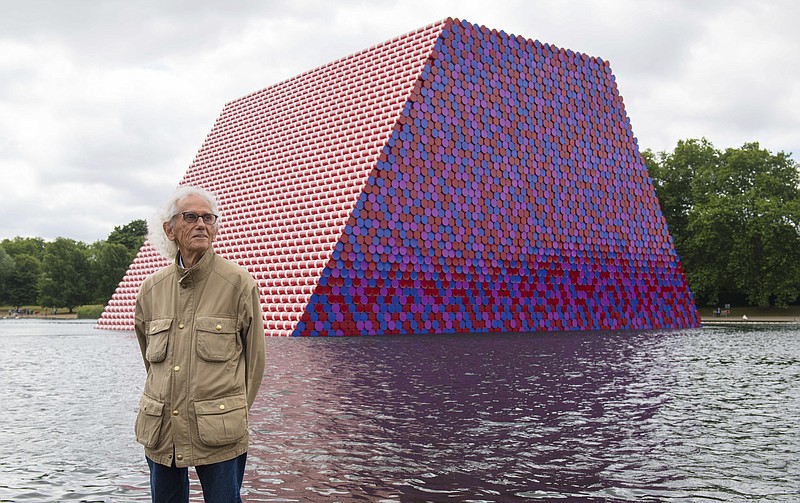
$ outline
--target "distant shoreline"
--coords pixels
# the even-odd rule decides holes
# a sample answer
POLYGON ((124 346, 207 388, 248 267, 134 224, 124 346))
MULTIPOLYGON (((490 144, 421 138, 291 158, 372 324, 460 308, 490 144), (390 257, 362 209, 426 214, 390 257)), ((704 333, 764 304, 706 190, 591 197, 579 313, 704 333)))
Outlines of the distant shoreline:
MULTIPOLYGON (((727 317, 701 316, 701 323, 708 326, 719 325, 748 325, 753 324, 794 325, 800 325, 800 318, 789 316, 749 316, 746 318, 729 316, 727 317)), ((0 317, 0 320, 28 319, 33 320, 51 320, 55 321, 62 320, 73 320, 78 319, 76 312, 71 314, 55 315, 32 315, 4 316, 0 317)))
POLYGON ((701 322, 705 325, 730 325, 753 324, 800 324, 800 318, 792 317, 785 317, 777 316, 773 317, 763 316, 754 316, 746 318, 738 317, 701 317, 701 322))
POLYGON ((0 316, 0 319, 7 319, 11 320, 16 319, 23 319, 46 320, 64 320, 77 319, 77 313, 67 313, 69 314, 58 315, 54 315, 50 314, 46 315, 25 315, 7 316, 9 315, 0 316))

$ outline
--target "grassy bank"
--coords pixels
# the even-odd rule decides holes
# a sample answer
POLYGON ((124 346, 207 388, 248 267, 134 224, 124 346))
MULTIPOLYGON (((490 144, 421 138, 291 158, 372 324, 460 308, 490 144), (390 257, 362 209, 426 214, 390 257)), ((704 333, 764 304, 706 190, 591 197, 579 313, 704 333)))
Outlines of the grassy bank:
POLYGON ((783 320, 783 321, 800 319, 800 306, 789 306, 785 308, 777 307, 776 306, 763 308, 759 307, 731 307, 727 316, 723 316, 719 318, 714 315, 716 307, 711 307, 697 308, 702 318, 708 320, 729 318, 730 319, 742 319, 745 315, 748 319, 761 320, 783 320))
MULTIPOLYGON (((36 305, 25 305, 20 307, 18 316, 23 317, 59 319, 97 319, 104 309, 104 305, 89 305, 76 307, 71 314, 67 307, 61 307, 55 308, 36 305)), ((17 310, 17 306, 0 306, 0 318, 9 316, 14 317, 17 310)))

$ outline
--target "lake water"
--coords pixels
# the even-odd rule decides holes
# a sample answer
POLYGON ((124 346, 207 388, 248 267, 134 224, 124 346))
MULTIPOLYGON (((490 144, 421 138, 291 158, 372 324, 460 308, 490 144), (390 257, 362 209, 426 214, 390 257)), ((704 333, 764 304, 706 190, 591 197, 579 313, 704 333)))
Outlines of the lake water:
MULTIPOLYGON (((515 334, 296 339, 267 339, 267 376, 251 417, 252 439, 243 494, 246 501, 475 501, 800 501, 800 326, 751 325, 666 332, 515 334)), ((147 469, 140 446, 133 441, 133 423, 145 373, 133 333, 93 330, 93 323, 0 320, 1 365, 0 370, 0 501, 31 502, 58 501, 149 502, 147 469)), ((202 501, 196 482, 191 499, 202 501)))

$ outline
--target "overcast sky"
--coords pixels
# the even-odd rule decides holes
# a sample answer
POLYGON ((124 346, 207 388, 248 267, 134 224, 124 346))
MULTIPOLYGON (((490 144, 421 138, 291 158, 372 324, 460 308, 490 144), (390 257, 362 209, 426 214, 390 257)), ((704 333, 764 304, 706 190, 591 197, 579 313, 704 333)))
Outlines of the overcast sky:
POLYGON ((0 239, 17 236, 68 237, 89 243, 107 237, 115 226, 149 216, 178 183, 226 102, 439 20, 454 17, 609 60, 641 149, 672 150, 679 139, 707 137, 718 148, 737 147, 754 140, 774 152, 785 151, 800 161, 800 1, 673 0, 530 1, 474 0, 330 0, 263 1, 211 0, 0 0, 0 239))

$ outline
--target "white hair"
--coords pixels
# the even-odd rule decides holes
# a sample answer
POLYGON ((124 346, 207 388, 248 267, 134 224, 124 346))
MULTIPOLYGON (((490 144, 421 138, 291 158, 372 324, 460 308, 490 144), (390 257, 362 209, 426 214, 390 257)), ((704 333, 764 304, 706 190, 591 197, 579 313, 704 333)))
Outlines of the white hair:
MULTIPOLYGON (((176 243, 168 238, 163 228, 163 224, 167 223, 171 229, 174 227, 175 219, 179 214, 178 207, 179 202, 185 198, 191 196, 199 196, 208 202, 212 213, 218 214, 218 209, 215 196, 210 192, 204 189, 197 187, 185 185, 178 188, 173 193, 159 209, 149 218, 147 223, 148 229, 148 234, 147 238, 150 244, 164 257, 171 260, 175 259, 178 249, 176 243)), ((219 221, 213 225, 217 226, 219 221)))

